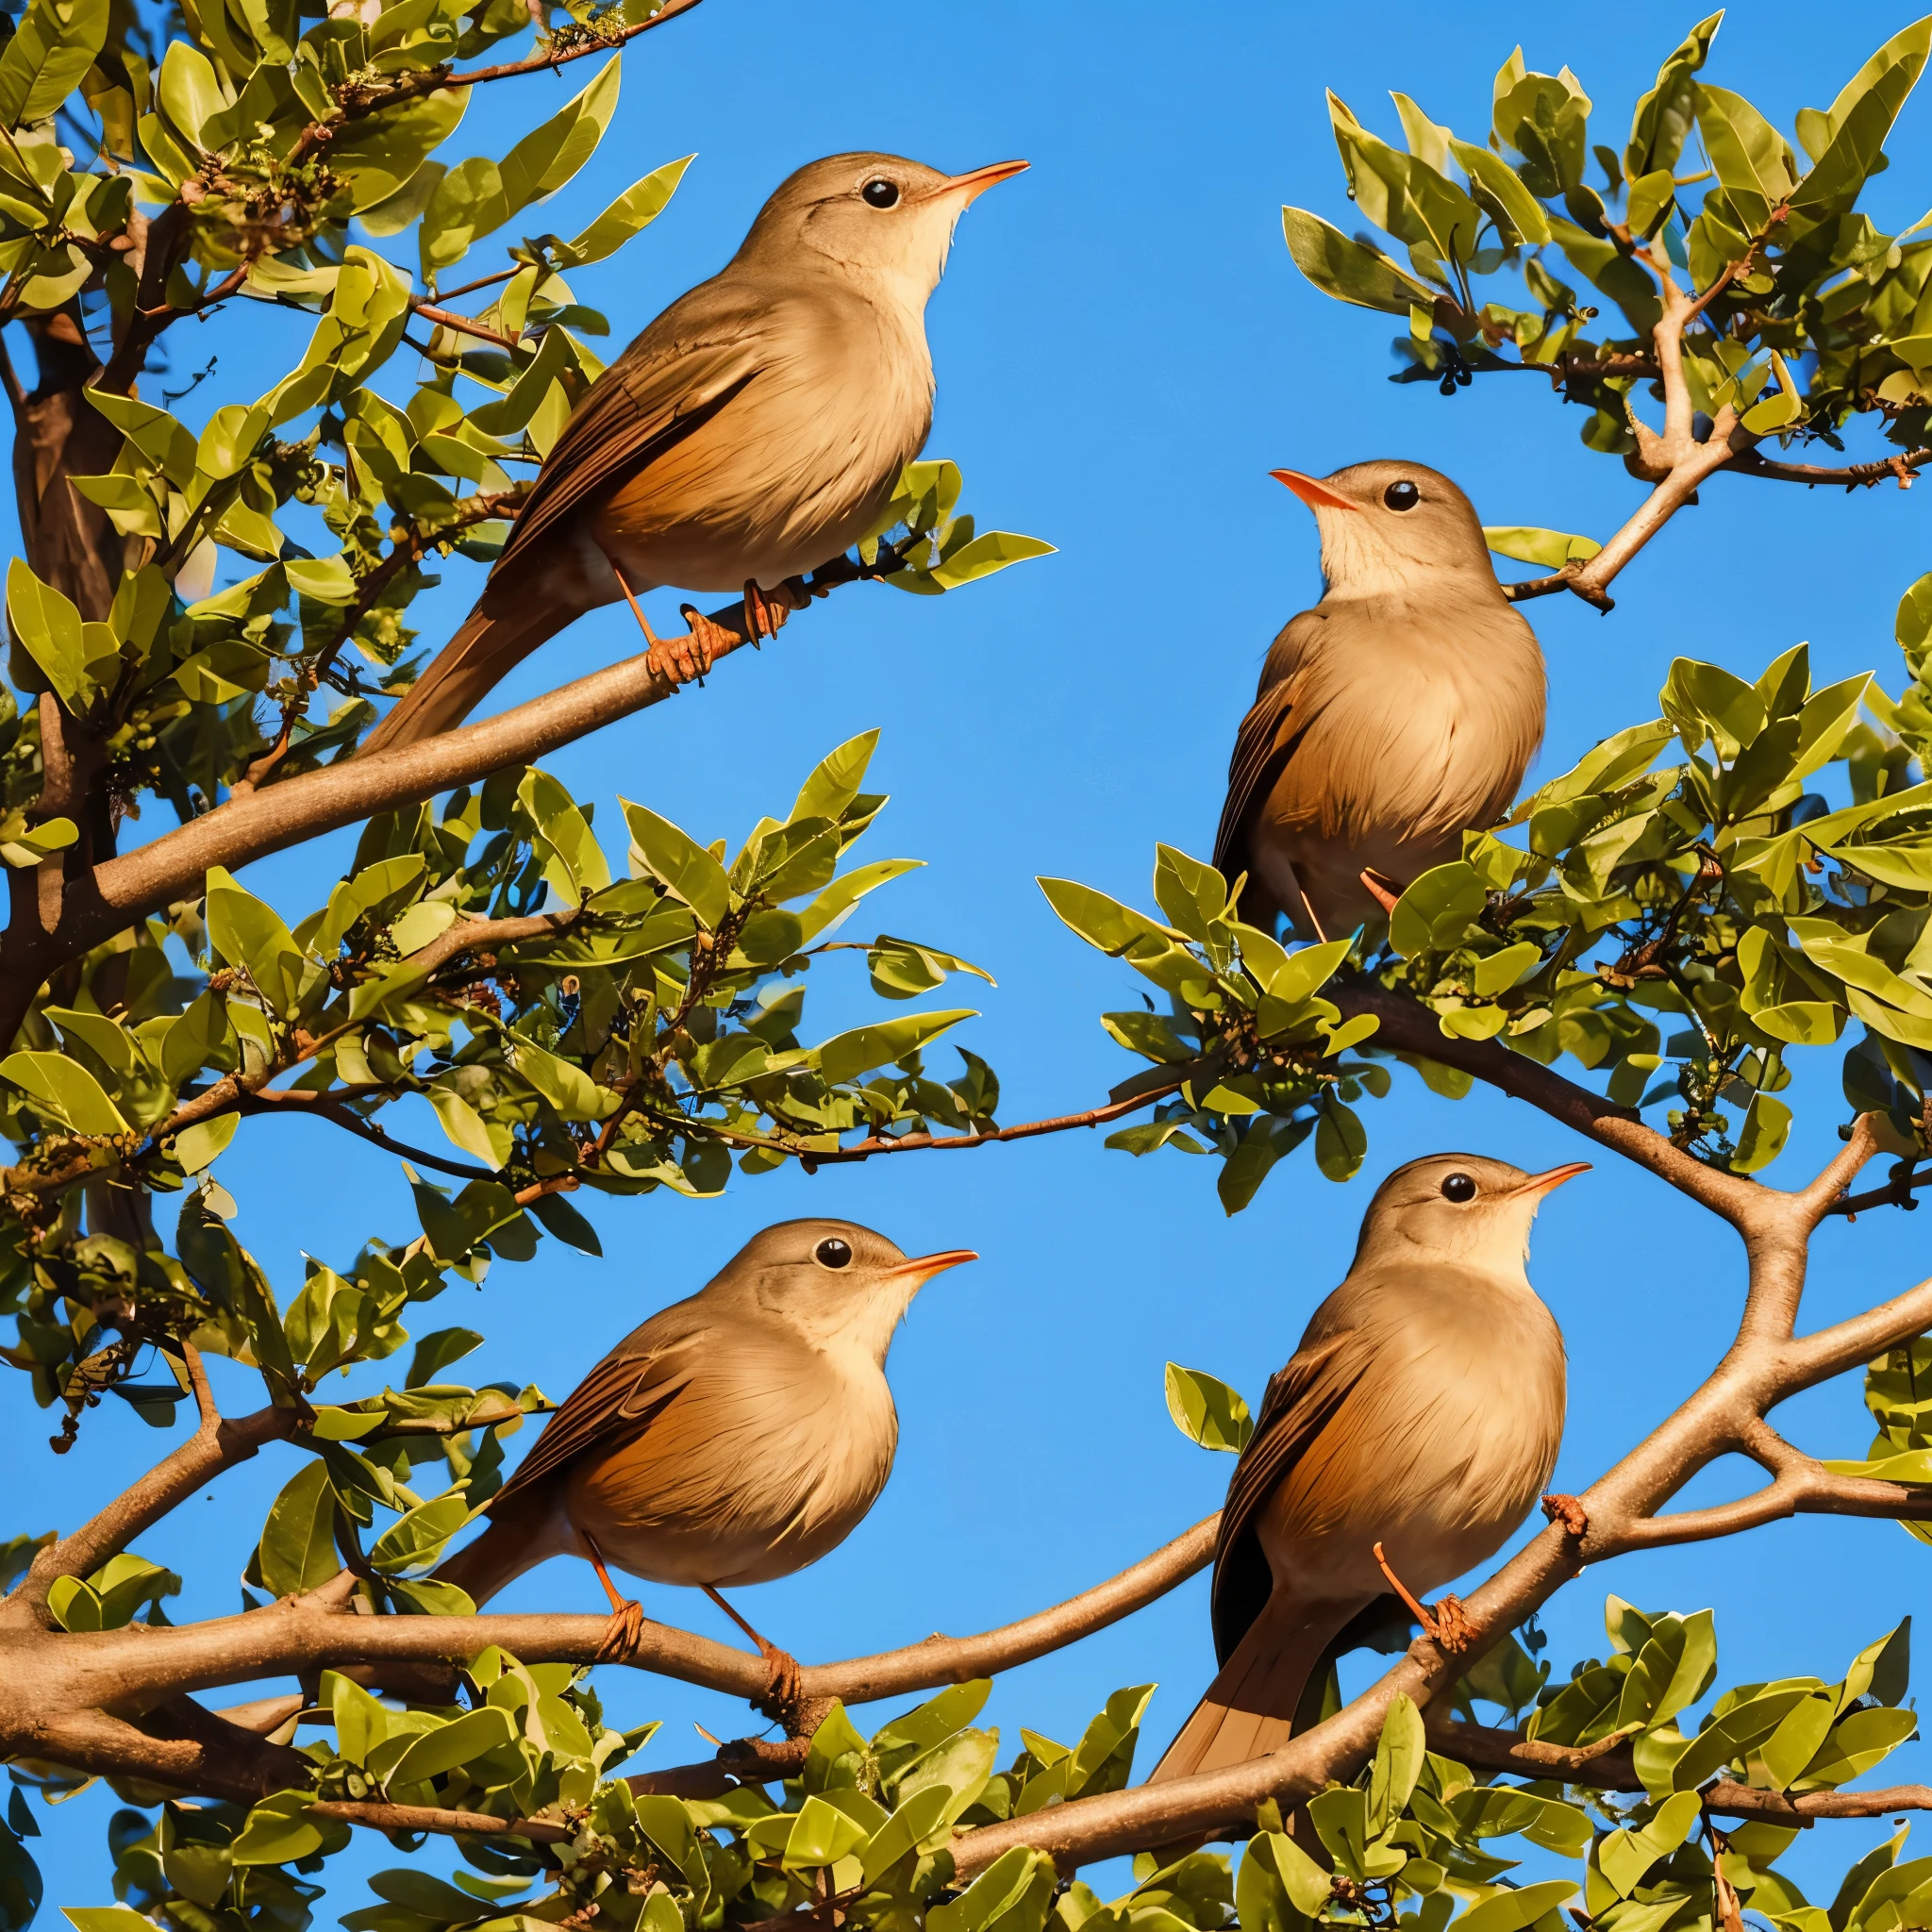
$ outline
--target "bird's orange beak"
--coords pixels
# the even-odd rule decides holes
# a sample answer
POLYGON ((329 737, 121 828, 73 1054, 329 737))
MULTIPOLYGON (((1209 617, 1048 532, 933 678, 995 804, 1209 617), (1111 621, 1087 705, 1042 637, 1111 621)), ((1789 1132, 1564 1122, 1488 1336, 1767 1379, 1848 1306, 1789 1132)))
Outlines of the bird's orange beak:
POLYGON ((1288 469, 1275 469, 1268 473, 1313 508, 1357 509, 1357 506, 1326 487, 1324 483, 1302 473, 1288 469))
POLYGON ((1570 1179, 1591 1170, 1591 1162, 1577 1161, 1558 1166, 1530 1177, 1514 1192, 1541 1199, 1570 1179))
POLYGON ((936 1274, 949 1269, 979 1258, 976 1251, 958 1249, 907 1259, 883 1272, 892 1277, 909 1276, 920 1286, 936 1274))
POLYGON ((936 192, 940 194, 959 196, 962 208, 968 206, 988 189, 1027 169, 1030 165, 1025 159, 1011 159, 988 165, 946 179, 936 192))

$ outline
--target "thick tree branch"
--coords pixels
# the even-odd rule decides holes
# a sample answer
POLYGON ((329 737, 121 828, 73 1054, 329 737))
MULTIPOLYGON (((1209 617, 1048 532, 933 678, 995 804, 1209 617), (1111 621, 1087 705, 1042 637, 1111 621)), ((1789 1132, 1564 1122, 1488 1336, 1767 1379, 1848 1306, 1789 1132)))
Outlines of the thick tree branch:
MULTIPOLYGON (((60 923, 52 934, 8 932, 6 949, 0 949, 0 976, 10 983, 9 1010, 0 1014, 0 1033, 10 1038, 41 981, 57 966, 142 917, 198 891, 209 865, 239 866, 386 810, 418 803, 447 788, 477 781, 507 765, 530 761, 594 730, 673 696, 680 687, 652 671, 641 654, 492 718, 404 746, 329 764, 225 803, 146 845, 108 862, 69 888, 60 923)), ((751 641, 741 604, 713 612, 712 658, 721 658, 751 641)), ((809 584, 815 594, 871 574, 850 558, 840 558, 816 573, 809 584)), ((791 614, 781 605, 767 611, 767 625, 781 624, 791 614)))
MULTIPOLYGON (((1870 1313, 1795 1342, 1767 1321, 1740 1334, 1701 1388, 1579 1498, 1589 1527, 1580 1537, 1553 1523, 1465 1600, 1475 1653, 1519 1624, 1592 1560, 1643 1545, 1657 1526, 1659 1507, 1704 1467, 1740 1449, 1776 1468, 1789 1494, 1799 1480, 1784 1473, 1807 1460, 1764 1427, 1764 1412, 1793 1391, 1865 1360, 1932 1321, 1932 1282, 1870 1313)), ((1350 1777, 1372 1752, 1392 1698, 1404 1693, 1424 1707, 1467 1668, 1424 1636, 1380 1680, 1342 1710, 1264 1757, 1242 1765, 1068 1804, 974 1831, 955 1848, 959 1876, 969 1879, 1015 1844, 1050 1852, 1064 1870, 1116 1855, 1240 1826, 1263 1800, 1295 1803, 1331 1779, 1350 1777)), ((1754 1189, 1747 1207, 1730 1177, 1710 1204, 1745 1234, 1754 1277, 1775 1261, 1801 1286, 1804 1250, 1825 1190, 1843 1186, 1842 1161, 1837 1161, 1799 1196, 1754 1189)), ((1600 1102, 1559 1080, 1547 1094, 1557 1118, 1578 1118, 1585 1131, 1628 1133, 1624 1123, 1599 1120, 1600 1102)), ((1382 1039, 1464 1066, 1471 1041, 1382 1039)), ((1864 1487, 1840 1491, 1826 1474, 1804 1497, 1861 1507, 1874 1498, 1864 1487)), ((1875 1485, 1909 1502, 1915 1514, 1923 1499, 1898 1486, 1875 1485)), ((1514 1083, 1525 1095, 1542 1091, 1533 1079, 1514 1083)))
MULTIPOLYGON (((341 1614, 340 1606, 295 1598, 266 1610, 168 1629, 126 1628, 58 1639, 75 1701, 94 1702, 106 1696, 152 1704, 187 1692, 282 1674, 364 1664, 462 1664, 494 1642, 526 1661, 594 1662, 607 1657, 608 1616, 550 1614, 369 1618, 341 1614)), ((961 1639, 936 1637, 898 1651, 804 1670, 801 1696, 858 1703, 971 1680, 1058 1650, 1136 1611, 1206 1567, 1211 1559, 1218 1515, 1204 1522, 1117 1576, 1060 1605, 998 1629, 961 1639)), ((647 1620, 624 1662, 752 1701, 769 1690, 770 1665, 759 1656, 647 1620)))

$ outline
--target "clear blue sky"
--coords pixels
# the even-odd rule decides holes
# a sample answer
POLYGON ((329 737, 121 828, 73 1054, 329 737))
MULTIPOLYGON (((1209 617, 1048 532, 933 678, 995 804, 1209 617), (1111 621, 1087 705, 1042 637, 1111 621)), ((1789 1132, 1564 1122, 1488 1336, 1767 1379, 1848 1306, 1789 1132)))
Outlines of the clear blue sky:
MULTIPOLYGON (((959 460, 979 522, 1042 535, 1060 554, 941 601, 848 590, 695 691, 550 760, 581 797, 639 797, 705 839, 740 836, 830 746, 874 724, 884 733, 874 774, 894 800, 869 844, 930 865, 873 901, 883 927, 960 951, 999 978, 963 1039, 1000 1069, 1009 1121, 1093 1105, 1131 1066, 1094 1018, 1136 990, 1055 922, 1031 880, 1066 874, 1143 903, 1157 839, 1208 853, 1231 738, 1274 630, 1319 593, 1312 523, 1266 471, 1408 455, 1458 477, 1486 519, 1609 534, 1639 491, 1537 384, 1481 383, 1452 400, 1386 383, 1393 320, 1335 306, 1299 281, 1279 234, 1283 200, 1353 225, 1322 102, 1324 83, 1387 135, 1394 87, 1469 139, 1485 138, 1492 77, 1529 17, 1487 0, 1446 17, 1421 8, 991 6, 900 16, 839 1, 710 0, 626 55, 623 105, 604 150, 543 222, 565 233, 661 160, 699 153, 671 210, 621 258, 573 279, 624 339, 727 256, 769 189, 804 159, 846 148, 893 149, 952 171, 1018 154, 1035 166, 971 210, 928 319, 941 386, 931 452, 959 460)), ((723 1201, 578 1199, 603 1233, 601 1262, 557 1246, 421 1312, 491 1334, 466 1372, 537 1382, 558 1398, 637 1321, 693 1291, 760 1225, 801 1212, 855 1217, 914 1251, 971 1244, 984 1260, 941 1279, 916 1303, 891 1361, 904 1431, 896 1474, 867 1523, 813 1571, 744 1594, 744 1611, 808 1662, 991 1625, 1095 1583, 1215 1508, 1231 1466, 1174 1433, 1160 1393, 1166 1359, 1213 1370, 1256 1399, 1346 1264, 1371 1186, 1399 1161, 1447 1146, 1541 1167, 1591 1151, 1535 1113, 1484 1095, 1450 1106, 1399 1075, 1394 1100, 1366 1108, 1372 1152, 1357 1184, 1333 1187, 1301 1156, 1230 1223, 1207 1161, 1104 1153, 1097 1135, 733 1182, 723 1201)), ((1931 559, 1928 487, 1845 498, 1720 477, 1619 584, 1614 616, 1550 599, 1532 608, 1553 679, 1546 775, 1610 729, 1647 717, 1674 653, 1711 657, 1748 675, 1794 641, 1809 638, 1819 682, 1874 666, 1896 685, 1891 607, 1931 559)), ((1703 1376, 1729 1338, 1744 1278, 1730 1235, 1660 1185, 1605 1157, 1543 1212, 1531 1270, 1569 1337, 1573 1396, 1557 1486, 1579 1491, 1703 1376)), ((1553 1657, 1600 1650, 1606 1590, 1653 1607, 1717 1607, 1724 1682, 1815 1671, 1828 1676, 1922 1599, 1932 1554, 1890 1524, 1812 1520, 1594 1569, 1549 1607, 1553 1657)), ((414 1226, 395 1164, 326 1128, 250 1122, 219 1170, 242 1207, 237 1230, 287 1294, 306 1251, 341 1263, 373 1232, 402 1240, 414 1226)), ((1001 1681, 987 1718, 1071 1740, 1115 1686, 1158 1679, 1143 1769, 1212 1673, 1203 1577, 1121 1627, 1001 1681)), ((1710 73, 1789 125, 1798 107, 1822 106, 1908 9, 1890 3, 1824 10, 1753 0, 1733 9, 1710 73)), ((166 1443, 112 1404, 57 1461, 17 1383, 3 1416, 8 1530, 70 1526, 166 1443)), ((140 1546, 191 1577, 176 1618, 225 1613, 267 1503, 298 1461, 280 1448, 229 1476, 140 1546)), ((1699 9, 1641 3, 1528 35, 1531 66, 1573 65, 1603 109, 1591 136, 1621 146, 1631 104, 1699 9)), ((1812 1320, 1895 1292, 1924 1273, 1922 1224, 1894 1212, 1819 1238, 1812 1320)), ((181 343, 177 367, 223 358, 197 404, 253 397, 295 358, 303 324, 251 309, 181 343)), ((691 1722, 735 1736, 747 1715, 724 1698, 635 1675, 606 1687, 614 1715, 668 1721, 649 1765, 702 1754, 691 1722)), ((49 1905, 106 1899, 105 1792, 91 1791, 48 1824, 49 1905)), ((1910 102, 1869 206, 1893 230, 1932 202, 1932 95, 1910 102)), ((543 651, 502 692, 508 702, 636 647, 628 618, 606 610, 543 651)), ((1780 1424, 1818 1454, 1861 1455, 1869 1434, 1853 1380, 1784 1411, 1780 1424)), ((479 99, 451 152, 491 151, 566 93, 538 78, 479 99)), ((344 840, 248 874, 291 917, 317 903, 350 849, 344 840)), ((593 1609, 602 1600, 588 1569, 559 1562, 521 1582, 504 1607, 593 1609)), ((1838 1143, 1835 1066, 1772 1179, 1797 1181, 1838 1143)), ((1821 1828, 1792 1868, 1835 1876, 1874 1829, 1821 1828)), ((730 1636, 701 1597, 650 1589, 647 1614, 730 1636)), ((866 1005, 829 973, 811 999, 823 1034, 866 1005)), ((458 562, 434 609, 453 625, 478 575, 458 562)), ((231 1407, 258 1400, 243 1374, 218 1372, 231 1407)), ((1736 1493, 1748 1473, 1724 1469, 1694 1494, 1736 1493)), ((1923 1746, 1891 1765, 1923 1775, 1923 1746)))

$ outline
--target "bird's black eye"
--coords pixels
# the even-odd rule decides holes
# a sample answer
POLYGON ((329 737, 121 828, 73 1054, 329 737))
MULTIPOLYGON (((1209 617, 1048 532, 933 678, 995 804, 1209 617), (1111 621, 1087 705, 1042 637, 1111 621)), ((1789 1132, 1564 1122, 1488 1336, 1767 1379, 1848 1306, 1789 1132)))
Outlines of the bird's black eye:
POLYGON ((1384 502, 1390 509, 1399 512, 1405 512, 1414 508, 1421 501, 1421 494, 1416 485, 1406 479, 1391 483, 1384 492, 1384 502))
POLYGON ((1476 1182, 1467 1174, 1457 1172, 1445 1176, 1441 1185, 1441 1191, 1443 1197, 1454 1203, 1465 1204, 1474 1199, 1478 1191, 1476 1182))
POLYGON ((866 204, 876 209, 889 209, 897 205, 900 199, 900 191, 896 184, 884 178, 875 178, 865 183, 860 192, 866 204))
POLYGON ((824 1240, 814 1248, 814 1258, 821 1266, 833 1270, 842 1270, 850 1264, 853 1258, 853 1251, 849 1243, 841 1238, 831 1237, 824 1240))

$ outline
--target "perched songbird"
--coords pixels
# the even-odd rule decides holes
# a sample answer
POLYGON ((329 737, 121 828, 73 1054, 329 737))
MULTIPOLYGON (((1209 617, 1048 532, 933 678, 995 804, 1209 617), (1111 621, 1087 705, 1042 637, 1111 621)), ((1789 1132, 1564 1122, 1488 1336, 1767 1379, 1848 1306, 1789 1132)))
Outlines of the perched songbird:
POLYGON ((593 1562, 616 1613, 634 1634, 640 1618, 612 1587, 606 1563, 654 1582, 699 1587, 714 1597, 774 1663, 774 1687, 791 1663, 716 1596, 720 1587, 776 1579, 807 1566, 838 1545, 868 1512, 892 1470, 899 1424, 883 1368, 894 1330, 925 1280, 976 1256, 959 1249, 909 1259, 879 1233, 839 1220, 781 1222, 758 1234, 698 1294, 657 1312, 601 1360, 552 1418, 515 1474, 489 1505, 490 1526, 437 1573, 481 1604, 528 1569, 560 1553, 593 1562))
MULTIPOLYGON (((666 585, 702 591, 744 591, 751 625, 761 625, 764 591, 797 604, 795 578, 874 532, 906 464, 919 454, 930 428, 934 379, 923 318, 961 213, 983 191, 1028 165, 1014 159, 952 176, 892 155, 856 153, 811 162, 776 189, 726 268, 674 303, 594 381, 547 457, 472 616, 368 740, 365 750, 406 744, 455 725, 525 656, 588 610, 666 585)), ((652 668, 677 675, 654 641, 652 668)))
POLYGON ((1324 593, 1319 605, 1293 617, 1274 640, 1232 756, 1214 862, 1228 880, 1247 873, 1242 916, 1267 928, 1282 910, 1305 938, 1340 938, 1382 910, 1421 873, 1459 856, 1462 832, 1491 825, 1505 813, 1542 735, 1546 687, 1543 660, 1532 628, 1502 593, 1474 508, 1451 480, 1420 464, 1380 459, 1351 466, 1319 481, 1289 469, 1271 473, 1311 507, 1320 530, 1324 593))
MULTIPOLYGON (((1287 1741, 1305 1687, 1334 1640, 1392 1585, 1409 1601, 1490 1557, 1525 1517, 1553 1471, 1565 1414, 1565 1356, 1558 1328, 1524 1274, 1530 1224, 1544 1194, 1589 1165, 1574 1162, 1534 1176, 1491 1158, 1446 1153, 1410 1162, 1389 1176, 1371 1202, 1349 1275, 1314 1314, 1291 1360, 1276 1374, 1230 1484, 1218 1537, 1211 1607, 1220 1674, 1152 1775, 1159 1781, 1241 1762, 1287 1741)), ((1446 1598, 1436 1614, 1452 1624, 1458 1607, 1446 1598)), ((1550 1499, 1569 1519, 1574 1499, 1550 1499)))

